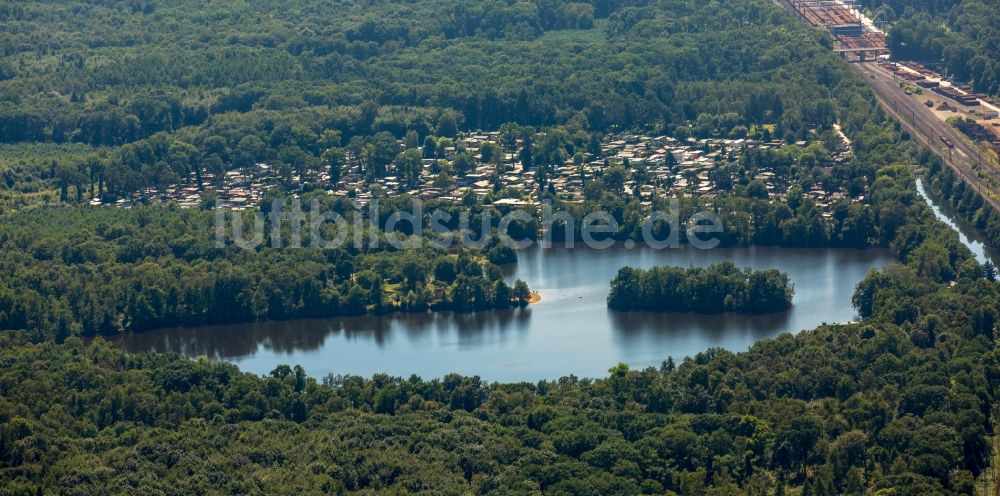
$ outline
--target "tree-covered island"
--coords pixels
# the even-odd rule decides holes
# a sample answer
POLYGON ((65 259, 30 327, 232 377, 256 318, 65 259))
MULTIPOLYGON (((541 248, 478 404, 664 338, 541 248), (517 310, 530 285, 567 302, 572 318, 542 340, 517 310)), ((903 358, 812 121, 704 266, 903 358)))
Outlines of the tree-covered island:
POLYGON ((648 270, 626 267, 622 268, 611 282, 608 304, 610 308, 622 311, 692 312, 707 314, 730 312, 749 314, 765 314, 785 311, 791 306, 794 288, 787 275, 776 270, 759 270, 741 269, 729 261, 717 263, 706 268, 686 268, 668 266, 654 267, 648 270))

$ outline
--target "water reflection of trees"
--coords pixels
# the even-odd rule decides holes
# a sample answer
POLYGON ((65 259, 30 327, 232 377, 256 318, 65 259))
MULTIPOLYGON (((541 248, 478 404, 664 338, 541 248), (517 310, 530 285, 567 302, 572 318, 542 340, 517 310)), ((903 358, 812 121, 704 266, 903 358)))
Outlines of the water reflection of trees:
POLYGON ((757 336, 770 336, 781 331, 798 331, 789 327, 792 320, 793 309, 782 313, 763 315, 744 315, 731 313, 715 315, 709 315, 690 313, 624 312, 609 310, 608 314, 613 329, 621 335, 625 340, 651 337, 696 335, 713 340, 719 340, 735 334, 757 336))
POLYGON ((528 309, 458 314, 448 312, 272 322, 189 329, 170 329, 118 338, 129 351, 174 351, 190 357, 202 355, 218 360, 275 362, 300 363, 316 360, 315 368, 329 368, 331 362, 348 363, 335 369, 345 372, 398 369, 404 374, 439 369, 425 361, 442 360, 475 373, 505 375, 510 371, 488 361, 519 362, 518 369, 546 377, 596 368, 600 373, 617 361, 653 363, 668 355, 682 356, 716 346, 741 350, 758 339, 817 326, 821 320, 840 321, 853 319, 849 296, 870 267, 881 267, 893 261, 891 254, 883 250, 795 250, 758 247, 739 250, 648 250, 526 249, 518 263, 504 268, 508 276, 520 278, 543 292, 543 302, 528 309), (764 316, 628 313, 608 312, 605 301, 610 280, 621 266, 704 265, 726 258, 745 266, 779 269, 790 274, 797 285, 793 311, 764 316), (395 364, 379 363, 376 368, 358 364, 367 360, 395 360, 395 364))
POLYGON ((369 340, 383 348, 398 334, 414 340, 427 338, 431 332, 454 333, 460 343, 479 340, 483 335, 495 332, 503 333, 516 328, 526 328, 531 314, 530 308, 467 313, 446 312, 402 313, 381 316, 371 315, 328 319, 277 321, 192 328, 175 328, 125 335, 116 339, 126 350, 134 352, 175 352, 189 357, 204 356, 217 360, 237 360, 254 355, 261 348, 280 354, 314 351, 323 347, 328 337, 342 335, 345 340, 369 340))

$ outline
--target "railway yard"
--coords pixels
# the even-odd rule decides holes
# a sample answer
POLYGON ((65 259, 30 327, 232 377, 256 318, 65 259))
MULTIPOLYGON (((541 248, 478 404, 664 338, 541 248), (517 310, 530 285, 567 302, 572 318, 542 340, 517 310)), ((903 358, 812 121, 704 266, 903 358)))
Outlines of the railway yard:
POLYGON ((869 20, 864 17, 851 0, 783 0, 784 4, 797 14, 799 18, 815 28, 828 30, 834 40, 834 51, 855 57, 861 62, 888 53, 885 33, 880 30, 869 20))
POLYGON ((969 86, 950 81, 925 65, 913 62, 890 61, 885 33, 861 12, 854 0, 777 0, 783 5, 791 9, 800 19, 816 29, 826 30, 834 40, 834 50, 850 62, 874 90, 881 104, 919 142, 935 151, 951 167, 977 189, 994 208, 1000 207, 1000 102, 986 95, 974 93, 969 86))
POLYGON ((997 154, 1000 149, 1000 120, 996 119, 997 106, 994 100, 955 96, 969 94, 957 87, 952 91, 934 91, 923 86, 935 82, 945 88, 952 88, 951 84, 931 71, 916 64, 905 64, 881 61, 852 64, 874 90, 883 107, 919 142, 937 152, 945 162, 977 189, 994 208, 1000 208, 1000 164, 997 160, 997 154), (914 79, 913 74, 921 74, 922 78, 914 79), (915 84, 924 81, 923 85, 915 84))

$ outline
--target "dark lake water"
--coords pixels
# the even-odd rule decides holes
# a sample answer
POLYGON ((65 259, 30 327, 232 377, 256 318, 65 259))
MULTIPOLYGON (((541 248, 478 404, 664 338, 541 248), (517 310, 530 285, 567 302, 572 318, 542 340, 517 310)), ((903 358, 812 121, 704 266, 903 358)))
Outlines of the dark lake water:
POLYGON ((870 269, 894 262, 891 252, 882 250, 756 248, 697 250, 692 248, 655 250, 649 248, 594 250, 581 247, 542 249, 536 247, 519 252, 520 262, 508 269, 510 279, 521 278, 541 294, 542 301, 522 310, 484 312, 471 314, 439 313, 389 315, 218 326, 193 329, 170 329, 124 336, 119 342, 130 351, 175 351, 191 357, 202 356, 236 363, 244 370, 264 375, 279 364, 300 364, 315 378, 331 373, 368 376, 380 372, 406 377, 414 373, 428 379, 453 372, 498 381, 552 379, 571 374, 583 377, 602 377, 619 361, 636 368, 658 365, 669 356, 679 359, 716 346, 740 352, 762 338, 813 328, 823 323, 854 321, 856 313, 850 302, 854 287, 870 269), (611 279, 622 266, 650 267, 657 265, 704 266, 727 259, 742 267, 775 268, 788 273, 795 285, 794 308, 782 314, 765 316, 623 313, 608 310, 605 301, 611 279))

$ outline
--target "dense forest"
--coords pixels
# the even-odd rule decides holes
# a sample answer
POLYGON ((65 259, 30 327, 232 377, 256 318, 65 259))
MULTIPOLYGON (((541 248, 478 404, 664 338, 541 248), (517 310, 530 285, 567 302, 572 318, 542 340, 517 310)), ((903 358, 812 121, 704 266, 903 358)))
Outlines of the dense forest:
POLYGON ((241 373, 233 365, 154 354, 126 354, 98 340, 86 346, 74 336, 61 345, 29 342, 25 333, 4 333, 0 350, 0 475, 9 494, 34 494, 41 487, 70 494, 173 493, 271 493, 376 492, 456 494, 799 494, 822 495, 874 493, 908 495, 971 494, 978 474, 988 465, 995 393, 1000 385, 1000 356, 994 348, 998 287, 913 191, 913 174, 901 166, 879 171, 876 194, 894 198, 908 221, 893 237, 904 262, 870 275, 855 297, 864 322, 831 326, 759 342, 744 354, 712 349, 677 363, 667 360, 660 369, 634 370, 618 365, 604 379, 567 378, 530 384, 488 384, 474 377, 447 376, 439 379, 330 377, 317 381, 299 367, 277 367, 267 378, 241 373))
POLYGON ((413 129, 423 136, 455 120, 465 129, 495 129, 507 121, 536 126, 566 123, 582 114, 591 129, 648 124, 675 125, 707 115, 736 112, 739 125, 783 120, 794 133, 825 122, 825 104, 815 85, 779 97, 767 95, 784 82, 771 71, 782 66, 790 73, 783 77, 814 78, 807 66, 818 45, 791 43, 794 35, 776 30, 788 17, 760 1, 729 1, 714 5, 674 1, 565 2, 561 0, 511 3, 427 0, 411 3, 366 5, 353 2, 246 2, 213 16, 212 7, 199 2, 146 3, 142 9, 119 2, 65 1, 6 4, 0 14, 9 28, 0 41, 4 55, 3 90, 9 96, 0 128, 3 141, 75 141, 97 145, 117 145, 190 126, 215 131, 204 138, 234 127, 326 126, 350 136, 413 129), (764 33, 782 44, 779 49, 757 38, 764 33))
MULTIPOLYGON (((829 131, 835 119, 834 87, 855 84, 826 48, 821 34, 791 24, 791 16, 763 0, 690 1, 483 2, 434 0, 399 3, 249 1, 219 9, 203 2, 104 2, 65 0, 54 2, 2 2, 0 12, 0 143, 45 142, 68 148, 21 158, 5 170, 6 187, 36 194, 60 190, 63 201, 121 197, 146 186, 168 184, 202 169, 214 172, 264 161, 296 171, 329 166, 345 152, 358 156, 367 149, 365 165, 378 174, 395 155, 393 139, 452 138, 459 130, 496 129, 507 123, 538 127, 565 126, 573 139, 560 144, 568 157, 612 129, 648 128, 681 136, 693 134, 744 137, 749 133, 793 141, 808 138, 811 130, 829 131)), ((559 145, 537 142, 541 166, 559 145)))
MULTIPOLYGON (((889 246, 895 205, 839 201, 828 220, 806 191, 815 186, 862 195, 875 181, 875 169, 859 160, 829 168, 829 151, 840 143, 832 128, 835 119, 854 139, 854 153, 880 164, 893 161, 892 135, 871 127, 872 99, 816 35, 767 2, 743 0, 704 5, 668 0, 655 5, 633 2, 478 4, 426 0, 409 4, 338 4, 340 15, 328 17, 326 4, 249 2, 209 15, 198 2, 66 2, 2 3, 5 76, 0 85, 10 132, 0 132, 2 142, 49 141, 4 146, 12 153, 2 165, 11 216, 3 225, 1 322, 5 327, 37 329, 49 336, 111 334, 159 327, 398 310, 477 309, 524 303, 525 286, 507 287, 494 266, 517 258, 498 245, 468 256, 434 252, 415 254, 341 250, 247 251, 212 247, 210 213, 142 208, 122 212, 60 206, 17 211, 44 193, 63 204, 79 205, 94 196, 116 198, 147 185, 165 185, 186 176, 268 161, 289 172, 326 167, 333 176, 348 155, 360 158, 364 168, 386 176, 402 140, 430 156, 461 129, 499 127, 503 143, 524 142, 538 173, 581 151, 590 151, 612 127, 644 126, 678 136, 780 137, 815 140, 812 146, 730 151, 736 179, 716 202, 681 199, 682 218, 705 209, 722 218, 721 245, 889 246), (773 171, 794 186, 779 201, 752 178, 762 170, 773 171), (594 22, 569 23, 567 13, 593 10, 594 22), (87 127, 99 121, 101 133, 87 127)), ((611 213, 620 226, 615 239, 641 239, 641 222, 650 208, 668 209, 672 200, 663 196, 648 206, 624 194, 624 180, 642 181, 641 170, 614 166, 592 181, 584 204, 551 200, 578 220, 596 209, 611 213)), ((439 203, 426 209, 472 209, 474 218, 494 208, 473 198, 459 205, 439 203)), ((517 239, 537 237, 538 225, 515 223, 508 234, 517 239)), ((409 197, 384 193, 383 212, 406 207, 409 197)), ((579 237, 580 221, 570 234, 565 226, 554 225, 553 238, 579 237)), ((346 216, 352 205, 324 200, 324 205, 346 216)), ((660 240, 676 227, 660 223, 652 233, 660 240)), ((304 201, 323 196, 321 191, 294 191, 304 201)))
POLYGON ((878 20, 891 23, 888 40, 894 58, 934 63, 943 62, 943 72, 959 81, 971 83, 977 91, 993 95, 1000 95, 1000 35, 996 28, 1000 23, 1000 2, 993 0, 955 0, 933 1, 888 0, 879 2, 880 6, 875 15, 878 20))
POLYGON ((712 314, 727 312, 750 314, 762 314, 782 312, 791 307, 794 288, 787 275, 776 270, 762 270, 740 269, 730 262, 721 262, 705 268, 656 267, 646 270, 629 267, 622 268, 611 282, 611 288, 607 299, 609 308, 622 311, 690 312, 712 314))
MULTIPOLYGON (((975 193, 885 117, 869 88, 830 50, 829 41, 768 0, 489 1, 435 0, 392 2, 304 1, 0 0, 0 367, 0 494, 473 494, 894 495, 959 495, 981 490, 993 457, 1000 369, 996 330, 1000 296, 994 267, 979 264, 914 191, 915 175, 926 171, 929 185, 1000 247, 1000 220, 975 193), (229 364, 155 353, 126 354, 100 337, 164 326, 393 311, 476 310, 525 304, 530 293, 525 283, 507 285, 498 266, 517 257, 498 243, 476 250, 440 249, 394 250, 376 229, 358 246, 335 249, 216 246, 211 211, 171 206, 87 207, 88 197, 117 198, 142 188, 265 160, 288 172, 320 167, 335 173, 346 156, 358 157, 372 176, 389 174, 401 140, 434 154, 442 140, 476 128, 500 130, 505 142, 522 142, 539 173, 623 128, 688 137, 743 137, 809 143, 757 151, 730 150, 716 179, 729 182, 716 200, 677 199, 683 215, 706 209, 723 218, 723 245, 889 247, 899 262, 868 274, 852 297, 861 320, 760 341, 743 353, 714 349, 643 371, 609 363, 609 376, 511 384, 486 383, 477 377, 310 377, 300 366, 280 366, 261 378, 229 364), (814 186, 849 191, 851 199, 822 207, 806 193, 814 186), (825 154, 841 145, 834 124, 850 139, 850 155, 834 166, 825 154), (763 169, 774 173, 788 190, 768 191, 756 177, 763 169)), ((581 203, 552 201, 576 218, 602 208, 621 222, 616 238, 638 239, 646 212, 670 204, 666 196, 645 203, 624 193, 624 178, 642 181, 642 163, 605 169, 581 203)), ((348 199, 306 189, 274 193, 345 213, 354 208, 348 199)), ((908 22, 944 22, 940 11, 893 0, 902 34, 908 22)), ((947 47, 966 41, 988 62, 992 22, 982 37, 953 25, 947 47)), ((473 196, 440 208, 469 209, 475 217, 498 208, 473 196)), ((381 192, 386 213, 413 200, 406 195, 381 192)), ((528 221, 505 235, 535 238, 539 227, 528 221)))
POLYGON ((61 340, 70 335, 106 335, 167 327, 360 314, 368 312, 448 310, 469 311, 525 305, 531 293, 522 280, 509 287, 497 265, 488 260, 500 248, 495 244, 478 251, 447 251, 429 246, 419 250, 395 250, 383 240, 378 246, 372 237, 362 246, 346 246, 335 249, 309 248, 286 249, 266 247, 254 250, 216 244, 212 212, 150 207, 135 209, 77 209, 69 207, 46 207, 18 214, 0 226, 0 267, 7 276, 0 284, 0 327, 10 329, 37 329, 61 340))

